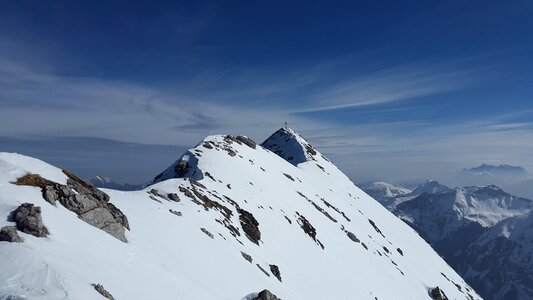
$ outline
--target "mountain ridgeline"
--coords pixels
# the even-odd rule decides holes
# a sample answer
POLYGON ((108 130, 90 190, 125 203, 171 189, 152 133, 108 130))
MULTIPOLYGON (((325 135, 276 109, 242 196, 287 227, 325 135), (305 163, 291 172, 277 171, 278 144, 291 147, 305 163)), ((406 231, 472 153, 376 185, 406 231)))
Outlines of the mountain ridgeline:
POLYGON ((0 214, 2 266, 0 290, 0 299, 234 299, 253 300, 276 299, 455 299, 476 300, 481 298, 416 232, 356 186, 330 161, 295 131, 281 128, 260 145, 245 136, 223 135, 209 136, 188 151, 154 178, 150 186, 138 191, 95 190, 89 183, 73 182, 70 173, 29 157, 11 153, 0 153, 0 214), (111 220, 120 233, 108 230, 106 220, 111 220))

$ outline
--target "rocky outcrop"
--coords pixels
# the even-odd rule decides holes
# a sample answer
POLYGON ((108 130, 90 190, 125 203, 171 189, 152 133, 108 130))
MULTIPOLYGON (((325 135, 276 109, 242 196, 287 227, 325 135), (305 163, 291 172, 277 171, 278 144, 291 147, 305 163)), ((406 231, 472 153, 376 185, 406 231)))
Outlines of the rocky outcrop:
POLYGON ((246 253, 241 251, 241 254, 244 259, 251 263, 252 263, 253 259, 252 258, 249 254, 246 253))
POLYGON ((441 290, 438 286, 432 289, 431 290, 430 295, 433 300, 448 300, 448 298, 442 290, 441 290))
POLYGON ((280 282, 282 281, 281 277, 281 273, 278 266, 274 265, 269 265, 270 267, 271 272, 280 282))
POLYGON ((110 300, 114 300, 115 298, 100 284, 92 284, 92 285, 98 293, 99 293, 104 297, 110 300))
POLYGON ((30 234, 37 237, 46 237, 49 233, 48 229, 44 225, 42 219, 41 212, 41 208, 32 204, 28 203, 22 203, 13 213, 12 217, 16 224, 17 229, 25 233, 30 234))
POLYGON ((282 300, 276 296, 270 292, 271 291, 265 289, 259 293, 257 297, 256 297, 251 300, 282 300))
POLYGON ((244 232, 245 232, 246 237, 251 241, 259 246, 258 242, 261 238, 261 233, 258 226, 259 224, 258 222, 253 215, 249 212, 243 209, 238 208, 239 215, 239 219, 244 232))
POLYGON ((13 242, 19 243, 23 242, 23 239, 18 235, 17 230, 15 226, 5 226, 0 229, 0 241, 13 242))
POLYGON ((108 233, 123 242, 127 242, 125 235, 125 229, 129 229, 128 219, 119 209, 109 202, 109 196, 70 172, 63 169, 63 173, 68 177, 66 185, 56 183, 43 178, 37 174, 28 174, 22 177, 18 178, 15 184, 20 185, 27 185, 40 187, 45 200, 54 205, 58 202, 69 210, 77 214, 79 218, 87 223, 100 229, 108 233))

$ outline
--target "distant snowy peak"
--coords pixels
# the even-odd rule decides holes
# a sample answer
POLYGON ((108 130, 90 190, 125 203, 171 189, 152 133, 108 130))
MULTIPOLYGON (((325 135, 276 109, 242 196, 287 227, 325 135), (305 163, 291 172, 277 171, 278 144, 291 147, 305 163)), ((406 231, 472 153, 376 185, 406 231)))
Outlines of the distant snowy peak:
POLYGON ((419 195, 425 193, 431 193, 429 194, 436 193, 443 193, 453 191, 449 187, 445 186, 434 180, 429 180, 424 183, 423 183, 413 190, 412 193, 413 194, 419 195))
POLYGON ((89 180, 94 186, 94 184, 105 185, 109 184, 113 184, 116 183, 109 178, 109 177, 100 176, 97 176, 89 178, 89 180))
POLYGON ((96 187, 99 188, 113 189, 117 190, 128 191, 139 190, 143 188, 145 186, 141 185, 125 184, 121 184, 117 183, 110 178, 109 177, 101 176, 96 176, 88 179, 86 180, 96 187))
POLYGON ((411 190, 402 186, 382 181, 377 181, 373 182, 369 182, 358 185, 368 194, 380 202, 386 201, 391 198, 411 193, 411 190))
POLYGON ((261 144, 261 146, 275 153, 292 164, 295 165, 305 162, 319 159, 329 161, 328 159, 321 154, 308 142, 300 134, 289 128, 281 128, 274 133, 261 144))

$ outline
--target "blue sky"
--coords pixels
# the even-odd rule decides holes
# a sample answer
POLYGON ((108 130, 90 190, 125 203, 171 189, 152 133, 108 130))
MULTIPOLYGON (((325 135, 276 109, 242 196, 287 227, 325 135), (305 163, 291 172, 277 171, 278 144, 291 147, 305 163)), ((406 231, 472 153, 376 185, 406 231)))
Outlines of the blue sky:
POLYGON ((521 165, 533 172, 533 2, 521 1, 358 1, 212 1, 166 2, 55 1, 2 1, 0 15, 0 150, 26 153, 74 170, 83 176, 108 175, 119 181, 140 182, 147 180, 208 134, 224 133, 244 134, 261 141, 286 121, 332 159, 354 180, 434 178, 482 163, 521 165), (120 152, 134 148, 120 159, 113 152, 120 152), (129 169, 133 164, 139 165, 135 172, 129 169))

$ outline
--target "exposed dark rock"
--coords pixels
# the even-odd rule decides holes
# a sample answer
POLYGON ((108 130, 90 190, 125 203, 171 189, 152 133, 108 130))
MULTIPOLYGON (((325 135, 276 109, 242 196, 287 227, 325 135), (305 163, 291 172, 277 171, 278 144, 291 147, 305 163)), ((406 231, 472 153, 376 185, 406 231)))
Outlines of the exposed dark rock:
POLYGON ((237 141, 242 143, 253 149, 256 149, 256 142, 249 138, 245 136, 239 135, 236 138, 237 141))
POLYGON ((186 187, 179 186, 179 191, 185 194, 185 196, 186 196, 194 200, 196 200, 196 199, 194 195, 189 189, 185 188, 186 187))
POLYGON ((290 224, 292 224, 292 222, 286 215, 285 218, 289 223, 290 224))
POLYGON ((433 300, 449 300, 448 298, 442 290, 441 290, 438 286, 430 290, 430 295, 433 300))
POLYGON ((169 212, 177 216, 182 216, 182 213, 178 211, 175 211, 171 209, 169 209, 169 212))
POLYGON ((39 175, 35 174, 28 174, 22 177, 18 178, 15 184, 20 185, 27 185, 40 187, 44 199, 54 205, 58 202, 69 210, 77 214, 79 218, 91 225, 103 230, 123 242, 127 242, 125 235, 125 229, 130 229, 127 217, 117 208, 113 204, 109 203, 109 196, 100 190, 68 171, 63 169, 63 173, 68 176, 67 185, 59 184, 43 178, 39 175))
POLYGON ((148 193, 160 198, 167 200, 169 200, 166 195, 160 194, 158 190, 154 189, 150 189, 150 191, 148 191, 148 193))
POLYGON ((303 215, 300 215, 298 222, 303 231, 308 235, 314 240, 316 241, 316 230, 303 215))
POLYGON ((401 255, 403 256, 403 251, 399 248, 397 248, 397 252, 401 255))
POLYGON ((216 180, 209 172, 205 172, 205 175, 209 178, 214 181, 216 181, 216 180))
POLYGON ((183 177, 187 172, 189 168, 189 164, 188 160, 182 159, 175 165, 175 169, 176 177, 183 177))
POLYGON ((389 253, 389 251, 387 247, 383 246, 383 250, 387 253, 389 253))
POLYGON ((251 263, 252 263, 253 260, 251 256, 246 253, 241 251, 241 255, 242 255, 244 259, 251 263))
POLYGON ((360 241, 352 232, 348 231, 346 231, 348 237, 353 241, 359 243, 360 241))
POLYGON ((259 224, 258 222, 253 215, 249 212, 243 209, 237 208, 239 215, 239 219, 244 232, 245 232, 246 237, 251 241, 259 246, 258 242, 261 238, 261 233, 258 226, 259 224))
POLYGON ((293 177, 291 175, 284 173, 282 174, 284 175, 289 179, 293 181, 295 181, 293 177))
POLYGON ((383 233, 381 231, 377 226, 373 220, 369 219, 368 220, 369 222, 376 231, 377 232, 383 237, 385 237, 383 233))
POLYGON ((175 193, 169 193, 168 195, 167 193, 167 198, 170 200, 177 202, 180 202, 181 200, 177 194, 175 193))
POLYGON ((299 191, 296 192, 300 195, 300 196, 304 198, 310 203, 320 212, 333 222, 337 223, 337 220, 331 216, 328 212, 318 205, 317 204, 302 193, 299 191))
POLYGON ((99 293, 104 297, 110 300, 114 300, 114 297, 100 284, 92 284, 92 285, 98 293, 99 293))
POLYGON ((269 264, 271 272, 280 282, 282 282, 281 275, 280 271, 278 266, 274 265, 271 264, 270 266, 269 264))
POLYGON ((258 264, 255 265, 263 272, 263 273, 269 277, 270 277, 270 274, 263 268, 258 264))
POLYGON ((23 242, 23 239, 18 235, 17 230, 15 226, 5 226, 0 229, 0 241, 13 242, 19 243, 23 242))
POLYGON ((258 295, 258 296, 251 300, 282 300, 276 296, 270 292, 271 291, 264 289, 266 290, 261 291, 258 295))
POLYGON ((317 153, 314 149, 310 144, 306 144, 305 146, 306 150, 307 153, 312 156, 317 154, 317 153))
POLYGON ((212 239, 214 239, 214 238, 213 234, 208 231, 207 229, 203 228, 201 228, 202 233, 203 232, 212 239))
POLYGON ((28 203, 22 203, 13 213, 13 219, 16 223, 17 229, 25 233, 33 235, 37 237, 46 237, 49 233, 48 229, 43 225, 41 213, 41 208, 32 204, 28 203))

